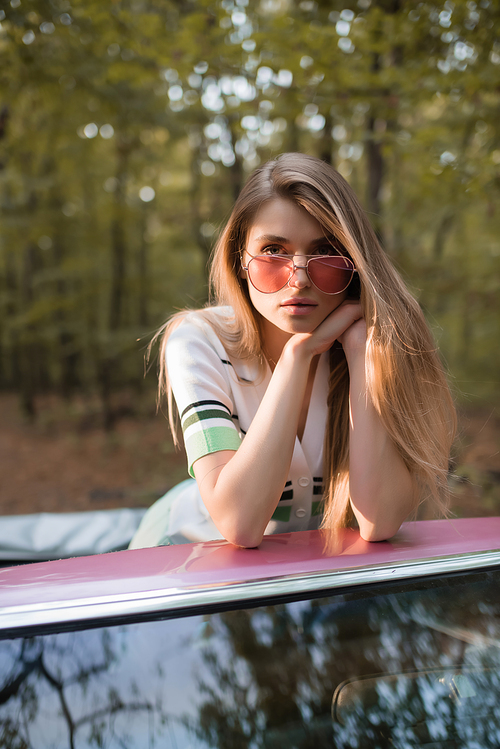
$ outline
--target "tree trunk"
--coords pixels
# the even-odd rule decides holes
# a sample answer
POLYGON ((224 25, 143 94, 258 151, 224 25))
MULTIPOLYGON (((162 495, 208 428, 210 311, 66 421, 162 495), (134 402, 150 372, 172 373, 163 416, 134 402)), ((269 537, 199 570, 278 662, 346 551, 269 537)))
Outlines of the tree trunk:
POLYGON ((118 330, 121 321, 125 272, 126 243, 123 223, 124 217, 125 188, 126 184, 128 159, 128 148, 119 146, 117 150, 118 160, 116 187, 114 194, 114 213, 111 226, 111 283, 109 313, 109 327, 110 333, 118 330))
POLYGON ((235 202, 239 195, 243 186, 244 179, 243 170, 243 159, 236 154, 235 146, 237 138, 237 134, 235 131, 235 119, 233 116, 230 120, 231 141, 233 148, 235 151, 235 162, 230 168, 230 182, 232 190, 233 203, 235 202))
POLYGON ((111 401, 112 387, 112 375, 115 368, 118 364, 118 357, 114 350, 115 338, 114 334, 118 331, 121 323, 123 311, 123 299, 126 259, 126 246, 124 225, 125 205, 125 193, 127 177, 128 161, 131 145, 127 140, 118 137, 116 187, 114 194, 114 203, 111 227, 111 282, 108 312, 108 328, 105 349, 101 351, 99 367, 99 382, 103 412, 104 427, 108 432, 114 428, 116 417, 113 410, 111 401))
POLYGON ((143 330, 147 329, 148 321, 148 297, 149 293, 148 282, 148 243, 145 238, 145 233, 147 229, 146 213, 147 209, 145 205, 142 212, 141 231, 141 236, 139 244, 138 261, 138 321, 139 327, 143 330))
POLYGON ((334 166, 333 150, 332 137, 331 133, 333 126, 333 119, 330 112, 329 112, 326 117, 325 127, 320 142, 319 152, 318 155, 321 160, 333 166, 334 166))
POLYGON ((442 217, 439 223, 434 240, 433 253, 435 260, 440 261, 443 256, 445 243, 454 225, 455 219, 455 211, 448 209, 442 217))
POLYGON ((379 239, 382 240, 381 201, 381 193, 383 180, 385 171, 385 167, 381 144, 375 140, 375 118, 372 114, 369 119, 368 128, 368 138, 366 146, 368 174, 367 185, 367 208, 371 215, 372 223, 379 239))
MULTIPOLYGON (((36 387, 36 370, 37 360, 34 342, 35 334, 33 323, 28 323, 20 335, 19 348, 19 370, 20 378, 19 383, 21 408, 23 413, 32 423, 35 419, 36 413, 35 397, 36 387)), ((29 310, 33 301, 33 277, 36 261, 36 249, 34 243, 30 242, 24 248, 21 284, 21 308, 24 312, 29 310)))

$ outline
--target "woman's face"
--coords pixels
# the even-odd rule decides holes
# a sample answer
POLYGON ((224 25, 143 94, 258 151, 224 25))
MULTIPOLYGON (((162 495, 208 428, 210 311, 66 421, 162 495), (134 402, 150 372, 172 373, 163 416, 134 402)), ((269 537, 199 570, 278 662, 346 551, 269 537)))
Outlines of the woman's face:
MULTIPOLYGON (((335 295, 323 293, 311 283, 305 269, 297 268, 285 287, 273 293, 259 292, 248 279, 249 294, 252 304, 262 318, 262 331, 265 345, 283 345, 293 334, 311 332, 346 299, 347 290, 335 295)), ((250 260, 250 256, 269 255, 292 255, 296 265, 302 266, 306 264, 305 256, 333 254, 331 246, 320 223, 302 207, 287 199, 276 198, 262 205, 248 233, 243 260, 245 267, 250 260)), ((247 272, 242 271, 243 278, 247 278, 247 272)))

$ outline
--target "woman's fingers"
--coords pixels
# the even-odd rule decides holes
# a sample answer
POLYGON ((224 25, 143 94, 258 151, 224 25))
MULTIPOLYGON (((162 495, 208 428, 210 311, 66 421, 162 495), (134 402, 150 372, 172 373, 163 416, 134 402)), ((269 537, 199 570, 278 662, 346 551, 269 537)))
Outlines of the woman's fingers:
POLYGON ((366 346, 366 339, 367 335, 365 319, 361 318, 351 324, 338 338, 338 340, 343 347, 347 357, 358 352, 364 354, 366 346))
POLYGON ((342 339, 344 335, 357 321, 362 320, 362 310, 361 305, 353 300, 346 300, 325 319, 316 329, 311 335, 311 342, 315 348, 315 353, 321 353, 329 349, 334 342, 337 339, 342 343, 342 339))

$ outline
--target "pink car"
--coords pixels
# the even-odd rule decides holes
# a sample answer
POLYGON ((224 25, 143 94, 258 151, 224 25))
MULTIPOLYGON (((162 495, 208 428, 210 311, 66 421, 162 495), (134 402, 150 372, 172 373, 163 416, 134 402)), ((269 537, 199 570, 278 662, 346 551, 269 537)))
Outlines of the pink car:
POLYGON ((219 747, 223 748, 426 747, 475 749, 500 746, 500 518, 406 523, 390 542, 368 544, 354 530, 331 534, 314 531, 266 537, 258 549, 244 551, 222 541, 111 553, 0 569, 0 747, 219 747))

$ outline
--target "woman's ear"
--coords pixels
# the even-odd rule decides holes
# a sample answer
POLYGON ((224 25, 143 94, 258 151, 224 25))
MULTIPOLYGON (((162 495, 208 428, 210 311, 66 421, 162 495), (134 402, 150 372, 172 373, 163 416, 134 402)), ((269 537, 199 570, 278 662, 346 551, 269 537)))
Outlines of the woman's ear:
POLYGON ((240 278, 246 280, 247 278, 247 271, 243 269, 244 261, 244 253, 245 251, 243 250, 240 255, 240 269, 238 275, 240 278))

